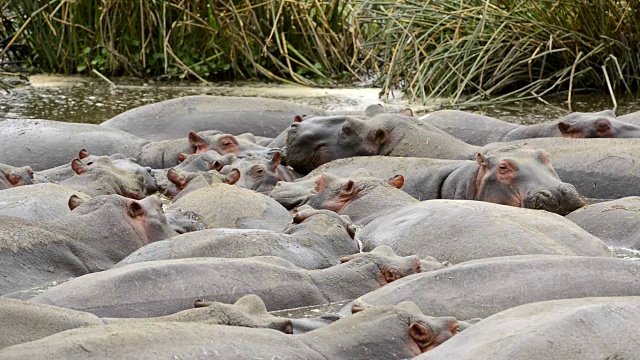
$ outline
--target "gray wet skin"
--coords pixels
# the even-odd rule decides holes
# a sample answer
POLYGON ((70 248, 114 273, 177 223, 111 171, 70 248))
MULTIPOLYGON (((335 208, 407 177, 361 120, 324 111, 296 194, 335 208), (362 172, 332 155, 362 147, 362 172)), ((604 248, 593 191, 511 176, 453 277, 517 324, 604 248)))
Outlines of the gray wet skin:
POLYGON ((258 257, 238 259, 198 258, 154 261, 133 264, 83 276, 49 289, 35 297, 31 301, 91 312, 99 316, 112 317, 147 317, 171 314, 191 307, 195 299, 200 299, 230 303, 247 294, 256 294, 262 298, 269 311, 323 304, 355 298, 405 276, 421 272, 420 259, 416 256, 400 257, 387 247, 380 247, 371 252, 345 256, 341 259, 342 263, 330 268, 318 270, 304 270, 283 259, 275 257, 258 257))
POLYGON ((29 185, 34 183, 34 174, 31 168, 27 166, 23 167, 16 167, 0 163, 0 190, 2 190, 20 186, 29 185))
POLYGON ((455 110, 441 110, 422 116, 420 120, 443 130, 455 137, 470 144, 482 146, 494 142, 504 142, 522 139, 549 137, 584 138, 640 138, 640 127, 617 119, 613 111, 607 110, 599 112, 585 113, 578 112, 572 113, 558 120, 546 123, 531 125, 518 125, 481 115, 455 110))
POLYGON ((214 96, 187 96, 134 108, 102 123, 101 126, 119 129, 140 137, 155 141, 182 138, 191 131, 199 131, 216 129, 226 133, 237 135, 245 133, 251 133, 257 136, 275 137, 289 126, 294 116, 303 114, 326 115, 325 111, 320 109, 302 105, 287 101, 261 98, 214 96))
POLYGON ((601 297, 547 301, 519 306, 496 314, 476 324, 436 349, 415 358, 420 360, 453 359, 467 360, 476 359, 494 359, 498 360, 519 359, 595 360, 608 359, 632 359, 637 357, 640 352, 640 326, 640 297, 601 297))
MULTIPOLYGON (((534 256, 514 256, 474 260, 435 271, 409 276, 363 296, 355 300, 356 304, 371 305, 375 306, 397 304, 403 301, 412 301, 426 314, 434 316, 452 316, 461 320, 487 317, 518 305, 549 300, 589 297, 624 296, 640 296, 640 262, 616 258, 536 255, 534 256)), ((341 312, 350 312, 351 308, 348 304, 341 312)))
POLYGON ((289 127, 287 135, 285 155, 288 165, 302 173, 308 173, 317 167, 332 160, 356 156, 367 156, 380 155, 410 157, 423 157, 443 159, 467 159, 477 149, 430 125, 420 123, 415 119, 399 114, 378 114, 372 117, 341 115, 337 116, 300 118, 289 127))
POLYGON ((16 217, 31 220, 35 222, 46 221, 54 219, 72 213, 68 205, 69 199, 72 195, 78 196, 83 200, 88 200, 90 196, 74 190, 66 188, 57 184, 49 183, 35 184, 28 186, 22 186, 4 190, 0 198, 0 215, 16 217))
POLYGON ((159 357, 203 358, 210 354, 216 354, 222 358, 245 359, 258 358, 349 359, 384 360, 392 354, 402 359, 410 358, 429 350, 443 338, 448 330, 440 330, 439 324, 432 324, 433 318, 396 306, 370 308, 336 322, 326 327, 301 335, 288 335, 281 332, 265 329, 255 329, 193 323, 158 323, 116 324, 72 330, 33 342, 5 349, 0 354, 3 359, 66 359, 87 358, 86 349, 91 349, 92 355, 98 358, 118 358, 133 357, 137 359, 155 359, 159 357))
POLYGON ((119 161, 122 165, 116 166, 108 157, 99 157, 95 161, 85 164, 80 159, 75 159, 71 162, 71 166, 76 175, 59 183, 64 187, 93 196, 108 195, 115 194, 136 199, 141 199, 157 191, 158 189, 156 181, 151 175, 149 169, 143 168, 136 164, 127 160, 114 160, 119 161), (130 164, 122 163, 125 161, 130 164))
POLYGON ((83 203, 81 199, 73 197, 69 200, 70 207, 74 209, 69 214, 48 222, 36 222, 10 217, 2 217, 0 233, 0 262, 1 272, 7 276, 0 277, 0 294, 4 294, 24 290, 54 281, 60 281, 92 272, 108 269, 134 251, 149 243, 178 235, 167 221, 162 211, 162 201, 154 196, 138 201, 115 195, 94 197, 83 203))
POLYGON ((331 210, 350 217, 356 224, 363 225, 358 234, 365 251, 384 244, 389 246, 402 255, 415 254, 422 257, 431 255, 440 261, 456 263, 474 259, 499 256, 537 254, 599 256, 612 256, 604 243, 569 221, 557 215, 542 211, 523 209, 476 201, 448 200, 431 200, 420 202, 395 187, 399 185, 396 177, 389 182, 370 177, 360 176, 347 179, 327 174, 322 174, 313 179, 291 183, 281 183, 271 196, 290 205, 307 204, 315 208, 331 210))
POLYGON ((628 197, 620 199, 593 204, 575 211, 566 217, 590 233, 599 238, 609 246, 626 248, 636 250, 640 250, 640 238, 638 235, 640 232, 640 197, 628 197))
POLYGON ((339 216, 333 212, 324 210, 315 210, 308 207, 297 212, 291 225, 283 233, 261 230, 211 229, 182 235, 146 246, 133 253, 119 263, 114 267, 119 267, 138 262, 184 258, 205 257, 240 258, 256 256, 278 256, 303 269, 316 269, 327 268, 340 263, 340 256, 358 253, 358 243, 353 238, 356 232, 347 216, 339 216))

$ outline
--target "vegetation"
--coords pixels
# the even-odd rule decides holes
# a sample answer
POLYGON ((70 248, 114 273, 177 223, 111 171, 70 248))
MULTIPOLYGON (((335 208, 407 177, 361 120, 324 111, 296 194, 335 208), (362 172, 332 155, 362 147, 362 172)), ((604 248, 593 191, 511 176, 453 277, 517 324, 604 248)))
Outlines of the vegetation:
POLYGON ((640 84, 640 0, 537 0, 426 0, 422 1, 346 0, 49 0, 0 0, 2 59, 25 60, 30 68, 45 72, 72 73, 95 73, 107 76, 127 74, 165 78, 188 77, 203 80, 262 79, 316 86, 329 86, 372 78, 383 88, 383 95, 400 86, 415 99, 426 101, 443 98, 452 104, 472 104, 542 97, 560 92, 569 94, 587 89, 600 89, 610 92, 614 101, 616 92, 636 92, 640 84))

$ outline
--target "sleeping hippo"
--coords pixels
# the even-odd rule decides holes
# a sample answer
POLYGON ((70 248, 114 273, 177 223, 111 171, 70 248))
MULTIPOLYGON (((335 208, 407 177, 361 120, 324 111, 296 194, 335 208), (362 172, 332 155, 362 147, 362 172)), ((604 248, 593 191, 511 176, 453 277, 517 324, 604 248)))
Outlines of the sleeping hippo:
POLYGON ((457 138, 470 144, 482 146, 494 142, 505 142, 523 139, 549 137, 586 138, 640 138, 640 126, 626 123, 617 119, 613 111, 607 110, 599 112, 587 113, 575 112, 555 121, 532 125, 518 125, 481 115, 453 110, 441 110, 422 116, 420 120, 443 130, 457 138))
POLYGON ((340 320, 324 328, 303 334, 291 335, 268 329, 257 329, 179 322, 152 322, 120 323, 69 330, 43 339, 0 350, 0 358, 8 360, 17 359, 40 359, 55 360, 86 359, 88 348, 94 358, 133 358, 137 359, 180 358, 204 358, 217 357, 225 359, 297 359, 319 360, 334 359, 368 360, 407 359, 432 349, 455 335, 448 326, 443 327, 440 322, 434 323, 433 318, 397 306, 372 307, 340 320))
POLYGON ((285 154, 287 164, 302 173, 308 173, 317 167, 332 160, 356 156, 368 156, 379 155, 409 157, 422 157, 444 159, 468 159, 477 149, 430 125, 422 124, 411 118, 398 114, 379 114, 372 117, 358 116, 337 116, 296 118, 287 131, 285 154))
POLYGON ((0 268, 3 275, 0 279, 0 295, 31 288, 53 281, 62 281, 69 278, 109 268, 143 245, 177 235, 165 217, 161 207, 162 201, 154 196, 138 201, 115 195, 95 197, 85 202, 74 196, 69 199, 70 213, 48 222, 36 222, 10 217, 1 217, 0 226, 0 268))
POLYGON ((225 133, 238 135, 248 132, 258 136, 275 137, 288 127, 294 116, 303 114, 326 115, 324 110, 281 100, 251 97, 231 97, 200 95, 177 98, 147 105, 132 109, 102 123, 101 126, 118 129, 149 140, 156 141, 182 138, 191 131, 219 130, 225 133))
POLYGON ((280 183, 271 196, 279 201, 286 200, 288 205, 307 204, 318 209, 327 209, 349 216, 356 224, 365 225, 358 231, 358 237, 364 244, 363 250, 367 250, 383 244, 391 247, 399 254, 431 255, 441 261, 456 263, 473 259, 499 256, 533 254, 551 254, 597 256, 611 256, 610 250, 600 240, 560 216, 543 211, 537 211, 476 201, 448 200, 431 200, 420 202, 395 187, 402 184, 397 177, 388 182, 375 178, 365 177, 340 178, 326 173, 304 182, 280 183), (301 186, 306 185, 306 194, 301 186))
POLYGON ((354 239, 355 229, 348 218, 327 210, 314 210, 309 207, 297 212, 293 220, 293 224, 281 233, 262 230, 210 229, 181 235, 146 246, 133 253, 116 265, 118 267, 146 261, 201 257, 243 258, 254 256, 278 256, 289 261, 296 266, 308 270, 326 268, 340 263, 340 256, 357 253, 359 249, 358 244, 354 239))
POLYGON ((85 311, 104 317, 145 317, 166 315, 192 307, 195 300, 200 299, 230 303, 247 294, 255 294, 261 297, 269 311, 323 304, 355 298, 403 277, 421 271, 420 259, 416 256, 400 257, 387 247, 382 247, 371 252, 346 256, 341 259, 342 263, 330 268, 318 270, 304 270, 283 259, 276 257, 256 257, 237 259, 209 258, 198 258, 152 261, 133 264, 83 276, 49 289, 35 297, 30 301, 85 311))
POLYGON ((16 167, 0 163, 0 190, 2 190, 20 186, 33 184, 34 180, 34 174, 31 168, 27 166, 23 167, 16 167))
POLYGON ((632 359, 637 357, 640 352, 640 326, 640 297, 599 297, 588 298, 556 300, 527 304, 503 311, 480 322, 436 349, 415 358, 417 360, 446 360, 450 359, 463 360, 488 359, 504 360, 519 359, 595 360, 608 359, 632 359))
MULTIPOLYGON (((452 266, 439 270, 409 276, 358 298, 354 303, 375 306, 397 304, 403 301, 412 301, 426 314, 433 316, 452 316, 460 320, 486 317, 519 305, 541 301, 589 297, 624 296, 640 296, 640 262, 617 258, 566 256, 532 255, 530 256, 513 256, 475 260, 452 266)), ((346 305, 341 312, 350 313, 352 305, 346 305)))

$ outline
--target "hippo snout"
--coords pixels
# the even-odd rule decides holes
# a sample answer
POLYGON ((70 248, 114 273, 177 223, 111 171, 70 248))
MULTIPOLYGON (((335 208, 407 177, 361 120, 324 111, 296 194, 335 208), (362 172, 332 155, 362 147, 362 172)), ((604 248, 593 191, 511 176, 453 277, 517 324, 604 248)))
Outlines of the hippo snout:
POLYGON ((583 198, 579 194, 573 185, 564 183, 553 189, 543 189, 527 195, 523 203, 523 207, 544 210, 562 215, 565 215, 585 205, 583 198))

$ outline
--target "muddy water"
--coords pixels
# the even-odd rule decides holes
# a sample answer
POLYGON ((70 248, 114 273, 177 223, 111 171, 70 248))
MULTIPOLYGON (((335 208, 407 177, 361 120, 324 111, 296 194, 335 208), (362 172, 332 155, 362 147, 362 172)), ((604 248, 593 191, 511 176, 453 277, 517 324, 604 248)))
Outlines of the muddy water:
MULTIPOLYGON (((287 100, 329 110, 360 110, 373 103, 383 103, 395 107, 409 106, 419 113, 423 113, 438 107, 442 102, 425 105, 408 103, 400 92, 393 92, 394 97, 384 101, 378 100, 379 88, 323 89, 308 88, 297 86, 254 83, 234 84, 214 84, 208 85, 191 82, 183 83, 173 83, 146 81, 124 78, 114 79, 115 87, 100 79, 38 75, 30 78, 30 85, 16 88, 10 94, 0 93, 0 118, 36 118, 70 122, 100 123, 132 108, 177 97, 192 95, 257 96, 287 100)), ((548 99, 549 105, 538 100, 464 109, 516 123, 529 124, 555 119, 568 113, 565 96, 548 99)), ((573 111, 598 111, 612 108, 613 104, 608 95, 586 95, 574 94, 573 111)), ((618 102, 617 114, 624 114, 640 110, 640 101, 620 98, 618 102)))

